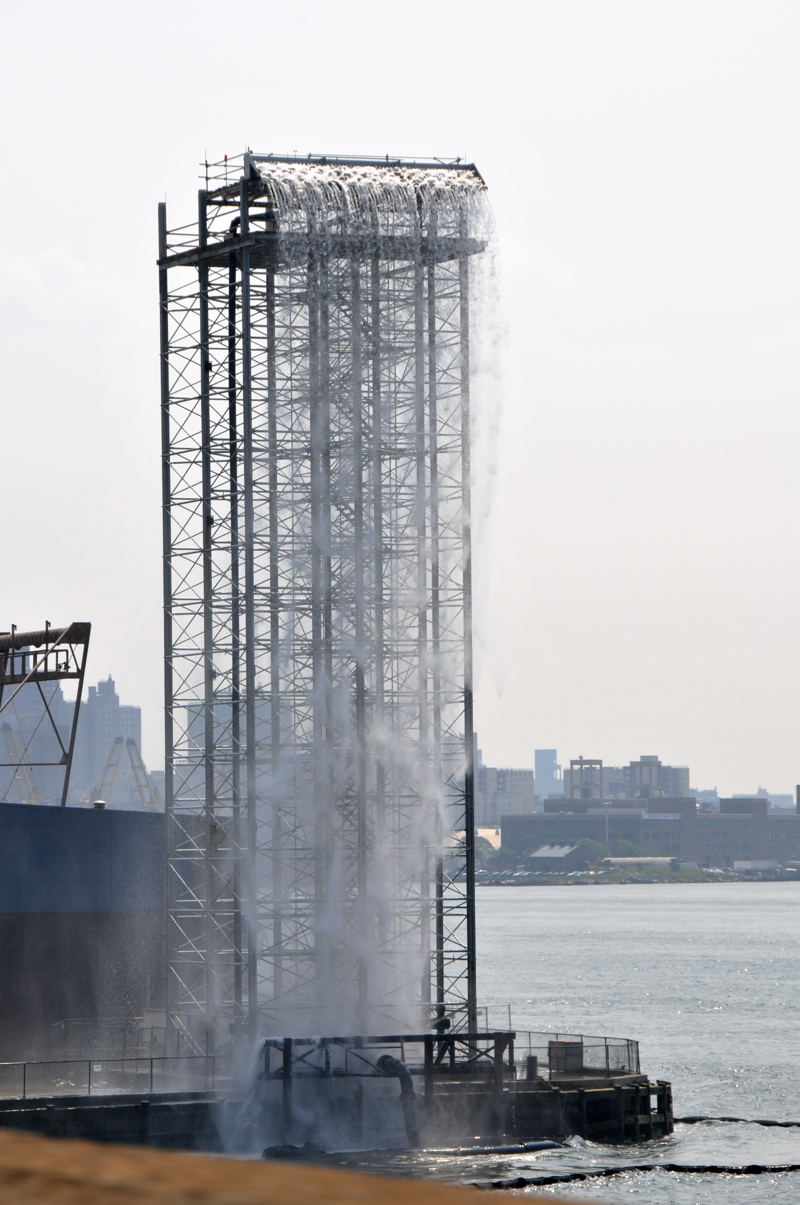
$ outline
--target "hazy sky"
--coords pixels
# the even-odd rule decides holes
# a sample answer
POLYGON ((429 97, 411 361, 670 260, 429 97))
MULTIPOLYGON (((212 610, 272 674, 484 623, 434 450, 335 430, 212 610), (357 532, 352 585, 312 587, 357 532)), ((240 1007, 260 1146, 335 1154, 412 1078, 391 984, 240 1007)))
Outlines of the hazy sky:
POLYGON ((538 0, 272 3, 127 0, 105 3, 0 0, 0 98, 3 136, 0 241, 0 351, 3 544, 0 628, 91 619, 90 680, 113 673, 124 701, 144 707, 144 756, 154 767, 161 752, 160 509, 155 204, 167 196, 170 224, 192 220, 201 159, 254 151, 466 156, 477 163, 491 189, 497 224, 502 307, 483 411, 482 512, 479 546, 477 723, 485 761, 530 766, 536 746, 619 763, 649 752, 691 767, 693 786, 788 792, 800 778, 798 577, 800 321, 799 0, 538 0))

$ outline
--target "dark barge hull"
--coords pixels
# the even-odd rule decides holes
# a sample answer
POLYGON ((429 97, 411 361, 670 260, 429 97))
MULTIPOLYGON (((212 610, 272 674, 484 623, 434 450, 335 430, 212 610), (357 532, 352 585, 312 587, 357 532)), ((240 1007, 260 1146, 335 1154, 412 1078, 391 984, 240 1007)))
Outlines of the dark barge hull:
POLYGON ((219 1100, 215 1094, 207 1092, 181 1092, 136 1095, 124 1094, 113 1096, 66 1096, 0 1100, 0 1127, 29 1131, 52 1137, 75 1138, 209 1152, 222 1150, 218 1124, 219 1100))
POLYGON ((673 1132, 672 1087, 667 1081, 649 1082, 645 1075, 608 1078, 553 1081, 543 1079, 515 1081, 503 1090, 502 1105, 494 1093, 487 1093, 483 1085, 460 1083, 438 1085, 428 1126, 435 1134, 444 1134, 455 1146, 465 1135, 494 1134, 519 1142, 541 1138, 562 1138, 575 1134, 600 1143, 636 1143, 664 1136, 673 1132))
MULTIPOLYGON (((615 1144, 636 1143, 670 1134, 673 1129, 671 1085, 664 1081, 649 1082, 645 1075, 598 1080, 535 1080, 511 1082, 500 1095, 483 1081, 447 1081, 437 1084, 436 1096, 427 1104, 418 1096, 421 1144, 432 1147, 473 1145, 477 1140, 520 1142, 578 1135, 595 1142, 615 1144)), ((223 1112, 236 1129, 236 1114, 246 1112, 248 1103, 213 1092, 163 1093, 49 1097, 0 1100, 0 1127, 32 1131, 51 1136, 79 1138, 211 1152, 223 1150, 220 1134, 223 1112)))

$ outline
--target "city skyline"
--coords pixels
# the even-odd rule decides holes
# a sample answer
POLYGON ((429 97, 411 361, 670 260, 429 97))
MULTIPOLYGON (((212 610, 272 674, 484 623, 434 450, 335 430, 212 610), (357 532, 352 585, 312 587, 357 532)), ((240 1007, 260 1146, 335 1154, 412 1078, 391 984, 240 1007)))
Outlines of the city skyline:
MULTIPOLYGON (((133 736, 150 777, 155 776, 159 791, 163 782, 163 760, 148 747, 142 734, 153 728, 152 716, 148 716, 146 707, 134 702, 119 705, 119 710, 126 720, 110 736, 133 736), (128 719, 135 711, 137 717, 128 719)), ((765 793, 770 797, 794 798, 795 783, 775 783, 774 776, 766 768, 755 785, 738 781, 728 792, 718 789, 717 782, 697 781, 692 773, 691 793, 695 795, 716 793, 720 796, 754 798, 765 793)), ((70 799, 73 804, 77 798, 77 783, 90 782, 86 775, 81 776, 80 766, 85 758, 84 746, 87 721, 87 706, 94 695, 108 686, 120 699, 126 692, 120 688, 118 675, 108 672, 91 683, 87 682, 81 705, 82 723, 79 727, 70 799)), ((524 757, 517 763, 504 763, 486 752, 479 727, 476 733, 476 766, 520 773, 533 771, 540 754, 558 754, 558 748, 570 748, 566 743, 548 748, 534 746, 530 751, 532 756, 524 757)), ((604 773, 617 769, 626 771, 631 762, 647 756, 656 756, 664 767, 670 764, 665 756, 640 754, 635 758, 628 753, 613 760, 602 757, 604 773)), ((565 754, 558 768, 562 774, 568 771, 570 759, 583 757, 583 753, 565 754)), ((133 785, 130 767, 120 767, 126 790, 133 785)), ((540 774, 536 775, 535 793, 537 798, 547 797, 540 788, 540 774)), ((71 705, 74 695, 70 696, 69 682, 66 689, 58 693, 71 705)), ((100 770, 105 761, 108 751, 105 747, 98 754, 100 770)), ((596 749, 586 755, 586 760, 592 760, 597 754, 596 749)), ((95 677, 90 667, 88 677, 95 677)), ((615 747, 624 747, 625 741, 615 747)))
MULTIPOLYGON (((651 754, 639 754, 638 758, 622 757, 614 763, 601 757, 604 785, 608 776, 618 771, 622 778, 617 791, 608 791, 609 797, 623 793, 623 785, 634 762, 658 761, 665 771, 671 772, 669 779, 665 779, 663 794, 679 796, 684 793, 680 788, 692 781, 691 787, 687 787, 686 793, 696 797, 709 796, 740 798, 768 797, 781 802, 780 806, 794 806, 796 784, 776 784, 785 789, 771 790, 775 783, 765 786, 770 776, 766 773, 756 787, 745 790, 720 791, 716 784, 695 782, 690 767, 678 764, 672 767, 664 757, 651 754), (683 771, 687 774, 685 780, 674 777, 683 771)), ((563 784, 565 766, 568 773, 570 761, 582 758, 582 754, 565 757, 563 766, 558 761, 558 748, 535 748, 533 757, 525 764, 512 766, 486 756, 477 730, 476 735, 476 767, 493 770, 494 772, 511 771, 517 774, 532 773, 537 765, 547 766, 546 779, 549 787, 553 780, 549 771, 555 768, 558 772, 557 781, 563 784), (540 760, 540 755, 548 755, 540 760)), ((543 790, 541 771, 537 769, 535 779, 535 796, 541 800, 551 794, 561 794, 560 790, 543 790)), ((587 757, 585 761, 594 761, 593 757, 587 757)))

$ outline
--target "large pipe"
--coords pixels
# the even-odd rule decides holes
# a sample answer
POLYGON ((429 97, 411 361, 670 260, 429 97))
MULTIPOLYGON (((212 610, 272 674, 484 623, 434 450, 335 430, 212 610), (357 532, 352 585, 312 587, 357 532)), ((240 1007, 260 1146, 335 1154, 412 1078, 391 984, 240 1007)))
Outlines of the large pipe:
POLYGON ((395 1057, 387 1054, 378 1059, 376 1065, 384 1074, 398 1078, 400 1082, 401 1104, 405 1126, 409 1143, 412 1148, 419 1148, 421 1144, 417 1126, 416 1099, 411 1072, 403 1062, 395 1057))
POLYGON ((68 643, 84 644, 88 642, 91 628, 89 623, 75 622, 66 627, 60 628, 50 628, 40 631, 7 633, 0 634, 0 652, 4 652, 46 645, 55 645, 63 642, 68 643))

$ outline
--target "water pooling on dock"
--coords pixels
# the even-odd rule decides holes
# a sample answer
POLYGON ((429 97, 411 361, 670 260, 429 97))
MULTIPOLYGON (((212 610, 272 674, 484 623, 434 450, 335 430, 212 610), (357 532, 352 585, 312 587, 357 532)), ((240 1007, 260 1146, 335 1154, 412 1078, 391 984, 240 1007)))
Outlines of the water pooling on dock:
MULTIPOLYGON (((477 908, 480 997, 490 1006, 489 1023, 499 1023, 510 1000, 514 1025, 520 1029, 569 1028, 575 1032, 624 1033, 641 1041, 642 1064, 652 1077, 672 1081, 676 1117, 699 1114, 800 1121, 797 973, 800 953, 800 885, 788 883, 657 885, 480 889, 477 908)), ((373 1167, 467 1183, 528 1178, 635 1164, 727 1165, 800 1163, 800 1129, 778 1129, 728 1123, 678 1124, 672 1137, 638 1146, 585 1145, 521 1156, 456 1159, 408 1153, 368 1161, 373 1167)), ((593 1197, 610 1203, 630 1199, 684 1205, 695 1202, 794 1202, 800 1192, 800 1172, 739 1176, 652 1171, 519 1191, 593 1197)))

